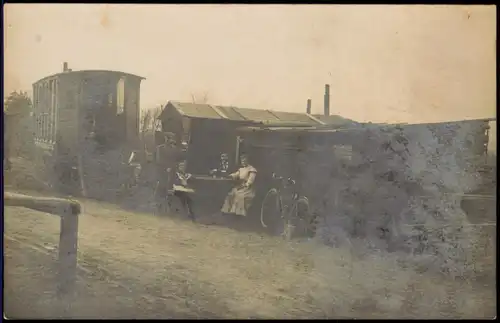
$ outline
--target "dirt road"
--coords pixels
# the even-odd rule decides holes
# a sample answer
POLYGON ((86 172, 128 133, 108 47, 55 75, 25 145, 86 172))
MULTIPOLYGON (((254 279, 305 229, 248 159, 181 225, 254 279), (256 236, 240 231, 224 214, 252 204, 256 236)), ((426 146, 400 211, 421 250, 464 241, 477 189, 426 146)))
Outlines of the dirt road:
MULTIPOLYGON (((469 284, 452 282, 398 268, 395 260, 381 257, 353 259, 349 251, 328 248, 312 243, 286 243, 278 239, 253 233, 244 233, 229 229, 193 223, 175 218, 160 218, 147 214, 127 212, 109 204, 83 200, 83 214, 80 219, 79 248, 79 278, 77 299, 67 316, 93 318, 307 318, 364 317, 368 318, 421 317, 492 317, 495 311, 495 292, 494 285, 480 289, 469 284)), ((58 241, 59 219, 53 216, 21 208, 6 208, 5 219, 6 268, 5 279, 7 292, 6 312, 9 317, 55 317, 61 314, 53 297, 55 253, 58 241)))

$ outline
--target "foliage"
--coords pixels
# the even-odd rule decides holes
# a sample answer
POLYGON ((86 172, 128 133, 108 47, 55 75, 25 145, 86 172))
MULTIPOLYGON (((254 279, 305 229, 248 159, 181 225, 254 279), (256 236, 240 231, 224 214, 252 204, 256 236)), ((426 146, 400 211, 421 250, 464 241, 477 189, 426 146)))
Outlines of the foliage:
POLYGON ((163 110, 163 106, 159 106, 153 109, 143 110, 141 113, 140 123, 141 127, 141 133, 143 133, 154 130, 155 128, 156 121, 160 115, 163 110))
POLYGON ((21 115, 25 116, 30 114, 32 106, 32 102, 27 93, 22 91, 13 91, 7 98, 4 102, 4 112, 9 115, 21 115))
POLYGON ((455 196, 477 189, 481 183, 477 161, 466 144, 474 130, 468 123, 458 125, 454 124, 434 128, 426 126, 373 128, 367 129, 362 139, 363 155, 356 157, 348 167, 332 166, 328 190, 323 187, 322 218, 318 230, 318 237, 329 244, 337 244, 346 238, 354 239, 359 238, 366 242, 368 249, 382 249, 390 251, 402 251, 414 256, 412 260, 418 259, 419 264, 426 269, 433 268, 449 273, 461 275, 473 267, 471 251, 476 237, 465 214, 460 207, 460 199, 455 196))
POLYGON ((209 96, 208 92, 205 91, 205 92, 197 94, 193 93, 190 94, 192 103, 201 104, 207 104, 209 101, 209 96))
POLYGON ((4 102, 4 112, 7 117, 4 121, 6 141, 7 145, 7 154, 30 156, 33 152, 34 138, 34 127, 32 117, 32 101, 26 92, 18 91, 13 91, 4 102))

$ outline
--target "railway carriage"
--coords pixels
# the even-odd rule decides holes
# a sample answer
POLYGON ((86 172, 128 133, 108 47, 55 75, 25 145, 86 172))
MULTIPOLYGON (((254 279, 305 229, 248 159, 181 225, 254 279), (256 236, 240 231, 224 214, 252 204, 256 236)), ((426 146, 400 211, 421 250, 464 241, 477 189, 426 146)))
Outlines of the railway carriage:
POLYGON ((116 172, 123 161, 139 143, 140 88, 142 77, 124 72, 103 70, 88 70, 74 71, 68 68, 68 64, 64 63, 63 72, 42 78, 33 84, 33 107, 35 127, 35 141, 38 165, 51 172, 51 178, 54 183, 63 185, 62 189, 77 194, 82 193, 89 196, 102 196, 103 190, 96 189, 116 185, 112 180, 118 178, 116 172))

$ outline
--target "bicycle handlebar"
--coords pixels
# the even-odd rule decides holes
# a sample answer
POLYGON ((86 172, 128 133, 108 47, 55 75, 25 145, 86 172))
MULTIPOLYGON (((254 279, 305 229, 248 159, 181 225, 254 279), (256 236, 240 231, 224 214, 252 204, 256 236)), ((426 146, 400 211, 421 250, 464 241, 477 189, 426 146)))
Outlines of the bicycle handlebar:
POLYGON ((286 179, 280 176, 276 175, 276 173, 272 173, 272 178, 274 179, 288 183, 292 183, 290 184, 295 185, 296 183, 296 181, 289 177, 286 179))

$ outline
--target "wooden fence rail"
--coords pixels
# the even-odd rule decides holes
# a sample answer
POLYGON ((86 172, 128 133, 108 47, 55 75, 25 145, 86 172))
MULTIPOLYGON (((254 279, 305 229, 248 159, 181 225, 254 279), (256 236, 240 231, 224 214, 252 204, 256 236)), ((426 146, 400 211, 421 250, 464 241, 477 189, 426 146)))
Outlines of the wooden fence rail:
POLYGON ((74 290, 76 279, 77 259, 78 237, 78 217, 81 213, 81 206, 79 202, 67 199, 55 198, 37 197, 8 192, 4 192, 4 206, 24 207, 35 210, 60 216, 60 231, 58 261, 58 292, 59 296, 64 297, 70 295, 74 290))

